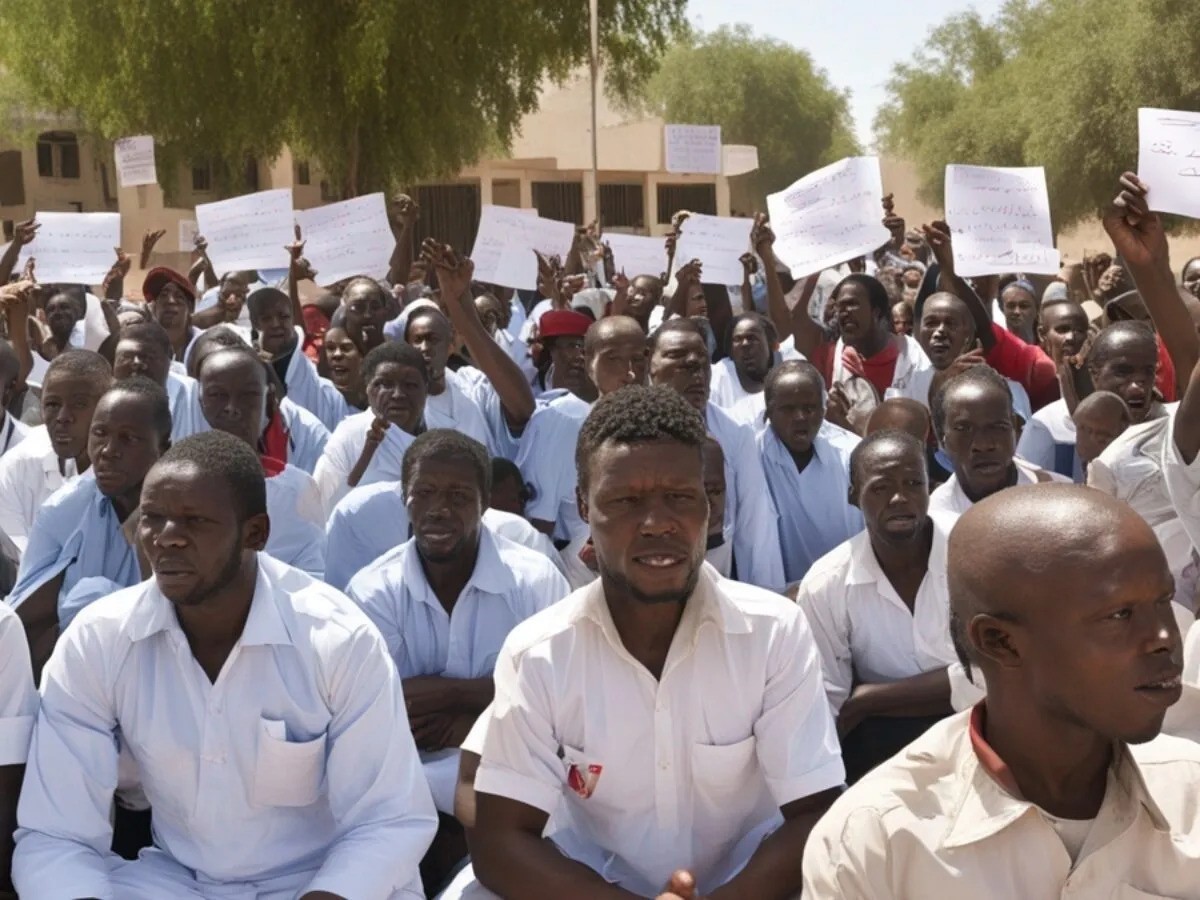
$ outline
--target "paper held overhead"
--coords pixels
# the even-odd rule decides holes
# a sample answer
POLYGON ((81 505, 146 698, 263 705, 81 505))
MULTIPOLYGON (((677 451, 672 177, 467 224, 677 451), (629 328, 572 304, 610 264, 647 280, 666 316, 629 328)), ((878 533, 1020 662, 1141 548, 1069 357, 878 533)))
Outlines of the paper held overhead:
POLYGON ((776 237, 774 251, 778 259, 789 266, 794 277, 800 278, 872 252, 889 241, 891 235, 882 223, 882 181, 878 159, 874 157, 850 157, 806 175, 784 190, 767 197, 769 217, 776 237))
POLYGON ((474 276, 477 281, 516 289, 533 290, 537 288, 537 262, 535 251, 564 258, 570 252, 576 227, 570 223, 542 218, 525 210, 484 204, 471 256, 476 269, 474 276))
POLYGON ((723 145, 723 174, 730 178, 756 171, 759 167, 758 146, 748 145, 723 145))
POLYGON ((35 258, 35 277, 41 283, 71 283, 92 286, 100 284, 116 260, 115 248, 120 245, 120 214, 113 213, 39 212, 33 217, 41 226, 33 242, 23 247, 17 265, 17 272, 21 270, 30 257, 35 258))
POLYGON ((680 226, 681 234, 677 242, 674 263, 676 269, 696 258, 702 263, 702 282, 708 284, 740 285, 744 275, 740 257, 750 251, 750 234, 754 221, 748 218, 718 217, 692 213, 680 226))
POLYGON ((649 275, 660 276, 666 271, 666 251, 663 238, 611 233, 604 234, 602 241, 611 247, 616 272, 624 272, 631 281, 639 275, 649 275))
POLYGON ((178 234, 179 252, 193 252, 196 238, 199 233, 197 224, 195 220, 185 220, 179 220, 178 227, 178 234))
POLYGON ((664 151, 666 172, 674 174, 705 174, 720 175, 722 170, 721 126, 689 125, 664 125, 664 151))
POLYGON ((291 188, 258 192, 198 206, 195 211, 199 232, 207 240, 209 257, 218 275, 235 271, 282 268, 288 265, 288 254, 285 247, 295 240, 291 188))
POLYGON ((1054 245, 1044 168, 1009 168, 951 165, 945 169, 945 202, 946 220, 953 232, 953 247, 956 273, 964 277, 1006 273, 1055 274, 1060 270, 1060 256, 1054 245))
POLYGON ((156 184, 157 180, 154 149, 154 139, 149 134, 118 139, 113 145, 119 185, 125 187, 152 184, 156 184))
POLYGON ((1200 112, 1143 108, 1138 111, 1139 139, 1138 175, 1149 187, 1147 199, 1151 210, 1200 218, 1200 112))
POLYGON ((319 285, 328 285, 356 275, 365 275, 378 279, 387 276, 391 256, 395 248, 395 239, 389 223, 384 195, 376 193, 296 212, 296 222, 300 225, 305 246, 304 254, 317 273, 319 285))

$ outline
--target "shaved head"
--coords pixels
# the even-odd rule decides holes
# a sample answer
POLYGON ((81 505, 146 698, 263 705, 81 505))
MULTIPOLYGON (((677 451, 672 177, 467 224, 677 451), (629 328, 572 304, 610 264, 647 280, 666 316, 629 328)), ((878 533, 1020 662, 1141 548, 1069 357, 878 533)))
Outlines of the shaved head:
POLYGON ((911 435, 922 443, 926 442, 931 426, 931 417, 927 407, 918 401, 908 398, 897 397, 886 400, 878 405, 872 412, 868 419, 865 436, 869 436, 876 432, 888 430, 902 431, 911 435))
POLYGON ((605 344, 622 339, 645 342, 647 336, 636 320, 629 316, 620 315, 606 317, 591 325, 586 332, 584 345, 585 353, 589 358, 595 355, 599 348, 605 344))

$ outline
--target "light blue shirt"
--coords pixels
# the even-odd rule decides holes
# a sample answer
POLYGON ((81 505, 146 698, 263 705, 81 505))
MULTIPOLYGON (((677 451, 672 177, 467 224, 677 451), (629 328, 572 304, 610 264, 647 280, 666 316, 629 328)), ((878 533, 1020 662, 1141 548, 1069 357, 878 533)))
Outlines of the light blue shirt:
POLYGON ((779 539, 778 516, 758 452, 754 430, 748 425, 740 424, 710 401, 706 411, 707 428, 722 449, 725 461, 726 491, 725 525, 727 534, 732 536, 737 580, 773 591, 784 590, 786 583, 779 539))
POLYGON ((319 375, 316 367, 303 350, 304 332, 296 327, 297 342, 292 352, 286 373, 287 399, 313 414, 331 433, 344 418, 359 411, 351 407, 333 383, 319 375))
POLYGON ((567 582, 548 559, 493 533, 486 525, 480 527, 478 555, 470 578, 448 614, 425 577, 414 538, 384 554, 354 577, 346 591, 379 629, 402 679, 426 674, 461 679, 490 677, 504 639, 514 626, 571 593, 567 582))
POLYGON ((1065 401, 1061 398, 1034 413, 1032 421, 1039 424, 1032 429, 1025 429, 1017 446, 1017 455, 1043 469, 1063 475, 1077 483, 1084 483, 1082 463, 1076 452, 1076 429, 1065 401), (1048 431, 1050 442, 1045 440, 1048 431))
POLYGON ((758 447, 768 486, 778 513, 778 529, 785 574, 789 584, 801 580, 815 561, 865 528, 861 512, 849 503, 849 458, 859 439, 843 429, 823 425, 813 442, 814 454, 803 472, 798 471, 792 456, 771 426, 758 433, 758 447))
POLYGON ((199 430, 207 430, 208 426, 199 412, 198 391, 198 383, 183 372, 170 368, 168 373, 165 389, 167 393, 172 419, 171 441, 175 443, 195 433, 199 430), (197 426, 197 416, 204 425, 203 429, 197 426))
POLYGON ((404 887, 421 897, 418 866, 436 830, 436 817, 411 735, 399 679, 379 632, 347 597, 291 568, 260 554, 254 594, 244 628, 214 684, 196 662, 172 606, 152 580, 101 599, 84 611, 61 637, 42 677, 42 699, 22 791, 12 877, 25 897, 123 897, 120 873, 164 862, 180 887, 157 895, 229 897, 297 896, 320 890, 359 900, 387 900, 404 887), (154 812, 155 849, 113 874, 111 810, 121 746, 131 754, 154 812))
POLYGON ((317 416, 285 397, 279 404, 279 413, 282 418, 288 437, 288 458, 286 462, 310 474, 314 472, 319 461, 330 438, 330 432, 317 416))
POLYGON ((533 495, 526 508, 526 515, 529 519, 555 523, 555 538, 570 542, 589 529, 579 516, 576 499, 577 475, 575 461, 575 448, 580 430, 592 406, 571 393, 563 393, 535 411, 521 439, 516 462, 533 495))
MULTIPOLYGON (((339 501, 351 491, 347 479, 361 455, 367 434, 376 415, 369 410, 347 418, 335 429, 315 470, 314 476, 321 494, 326 514, 330 513, 339 501)), ((388 481, 400 481, 404 456, 415 437, 393 425, 386 429, 383 439, 376 450, 357 487, 388 481)))
POLYGON ((270 522, 270 534, 264 550, 277 560, 301 570, 315 579, 324 578, 325 550, 324 510, 319 491, 312 476, 293 466, 287 464, 281 473, 266 478, 267 510, 270 522))
POLYGON ((62 573, 63 580, 58 599, 59 627, 65 628, 80 610, 99 598, 142 581, 141 572, 135 549, 126 541, 111 500, 103 495, 90 471, 61 488, 45 501, 35 518, 13 590, 6 601, 16 609, 37 590, 62 573))

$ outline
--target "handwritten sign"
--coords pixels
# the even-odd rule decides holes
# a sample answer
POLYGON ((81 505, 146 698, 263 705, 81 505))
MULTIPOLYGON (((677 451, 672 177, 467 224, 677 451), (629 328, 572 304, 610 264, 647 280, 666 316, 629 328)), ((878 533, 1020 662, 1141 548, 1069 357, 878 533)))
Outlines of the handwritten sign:
POLYGON ((300 225, 305 246, 305 255, 317 273, 321 284, 328 285, 356 275, 367 275, 373 278, 381 278, 387 275, 391 256, 395 247, 395 239, 388 221, 385 199, 381 192, 297 212, 296 221, 300 225))
POLYGON ((660 238, 614 233, 605 233, 602 240, 612 248, 614 266, 617 272, 623 271, 631 280, 639 275, 650 275, 659 276, 666 270, 666 252, 664 240, 660 238))
POLYGON ((22 269, 29 257, 35 258, 35 275, 38 281, 45 283, 66 283, 88 285, 99 285, 116 260, 115 248, 120 245, 120 214, 114 213, 37 212, 34 220, 42 225, 34 241, 22 248, 16 271, 22 269))
POLYGON ((750 250, 749 237, 754 222, 747 218, 718 217, 698 214, 692 214, 683 222, 676 249, 675 269, 697 258, 703 265, 702 281, 709 284, 741 285, 744 272, 739 258, 750 250))
POLYGON ((115 142, 114 149, 118 180, 121 187, 144 185, 157 183, 153 138, 150 134, 119 139, 115 142))
POLYGON ((733 177, 756 171, 759 167, 758 147, 751 145, 724 145, 723 150, 723 173, 728 177, 733 177))
POLYGON ((806 175, 787 188, 767 198, 769 216, 776 238, 774 248, 776 256, 790 268, 794 277, 801 278, 874 251, 889 240, 890 234, 882 224, 882 182, 878 157, 850 157, 806 175))
POLYGON ((1003 168, 949 165, 945 177, 945 203, 946 219, 952 230, 956 273, 964 277, 1006 273, 1057 274, 1060 267, 1060 256, 1054 245, 1044 168, 1003 168))
POLYGON ((1152 210, 1200 218, 1200 113, 1149 108, 1143 108, 1138 111, 1139 133, 1138 175, 1150 188, 1147 199, 1152 210))
POLYGON ((286 246, 294 241, 294 230, 291 188, 259 192, 197 206, 195 211, 198 228, 208 243, 208 254, 218 275, 235 271, 278 268, 288 262, 286 246))
POLYGON ((572 224, 543 218, 519 209, 484 204, 471 257, 475 265, 475 279, 482 282, 519 289, 532 290, 537 287, 537 261, 534 251, 565 257, 573 244, 575 228, 572 224))
POLYGON ((180 220, 178 224, 178 243, 180 252, 193 252, 196 238, 199 233, 198 227, 195 220, 180 220))
POLYGON ((721 126, 675 125, 665 125, 664 137, 665 167, 667 172, 675 174, 722 174, 721 126))

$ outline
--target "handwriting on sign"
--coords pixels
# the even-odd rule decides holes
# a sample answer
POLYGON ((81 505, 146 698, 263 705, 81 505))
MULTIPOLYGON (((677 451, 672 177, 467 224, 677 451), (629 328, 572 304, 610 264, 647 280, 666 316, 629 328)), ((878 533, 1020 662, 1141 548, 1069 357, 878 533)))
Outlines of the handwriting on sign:
POLYGON ((665 125, 664 130, 664 163, 667 172, 675 174, 721 174, 722 164, 721 126, 665 125))
POLYGON ((1144 108, 1139 110, 1139 177, 1149 185, 1148 203, 1153 210, 1200 218, 1200 113, 1144 108))
POLYGON ((768 212, 776 235, 775 252, 778 258, 789 266, 794 276, 798 278, 871 252, 888 241, 889 233, 882 224, 879 204, 883 191, 878 159, 874 157, 851 157, 811 173, 784 190, 768 197, 768 212))
POLYGON ((287 264, 287 253, 284 247, 294 241, 294 218, 291 188, 258 192, 196 207, 196 219, 199 230, 208 243, 208 253, 217 273, 264 268, 281 268, 287 264))
POLYGON ((381 192, 296 212, 296 222, 300 225, 305 247, 304 254, 317 273, 321 284, 328 285, 359 274, 380 278, 387 274, 395 240, 388 220, 385 197, 381 192))
POLYGON ((567 256, 574 238, 573 224, 538 217, 535 211, 488 205, 482 208, 478 230, 471 257, 475 265, 475 278, 481 282, 530 291, 537 288, 537 262, 535 251, 548 255, 567 256))
POLYGON ((38 212, 34 218, 41 226, 34 241, 22 248, 17 267, 22 268, 30 256, 36 258, 36 274, 39 281, 99 285, 115 260, 114 248, 120 244, 120 216, 116 213, 86 213, 38 212))
POLYGON ((1053 274, 1058 271, 1059 256, 1054 246, 1044 171, 1040 168, 1002 168, 953 165, 946 168, 945 201, 947 220, 954 233, 955 270, 965 277, 1011 272, 1053 274))
POLYGON ((702 263, 702 278, 705 283, 731 285, 740 284, 744 273, 739 258, 750 249, 749 239, 753 223, 751 219, 692 214, 682 224, 675 257, 676 268, 695 259, 702 263))

